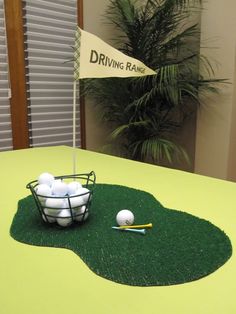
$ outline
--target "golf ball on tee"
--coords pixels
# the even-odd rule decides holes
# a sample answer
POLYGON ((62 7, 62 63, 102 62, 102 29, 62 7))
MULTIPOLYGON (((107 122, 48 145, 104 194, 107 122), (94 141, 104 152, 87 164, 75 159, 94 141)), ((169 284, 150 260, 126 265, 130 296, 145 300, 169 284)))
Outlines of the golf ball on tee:
POLYGON ((120 211, 119 211, 116 217, 116 221, 119 226, 126 225, 132 225, 134 221, 134 217, 133 213, 130 210, 124 209, 120 211))

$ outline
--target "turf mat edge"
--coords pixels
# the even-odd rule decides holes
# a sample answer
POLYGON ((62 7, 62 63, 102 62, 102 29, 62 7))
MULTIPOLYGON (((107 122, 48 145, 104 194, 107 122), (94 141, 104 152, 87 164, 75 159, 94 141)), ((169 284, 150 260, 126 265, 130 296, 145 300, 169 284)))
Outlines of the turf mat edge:
POLYGON ((82 224, 67 228, 62 228, 45 224, 39 215, 31 195, 19 201, 17 210, 10 229, 11 236, 17 241, 33 245, 66 248, 76 252, 92 271, 98 275, 115 282, 135 286, 162 286, 180 284, 199 279, 215 271, 229 259, 232 253, 232 248, 230 240, 224 232, 210 222, 184 212, 163 207, 150 193, 122 186, 97 183, 88 220, 82 224), (124 208, 129 208, 135 215, 135 224, 153 223, 153 228, 147 231, 145 236, 110 229, 115 223, 116 212, 124 208))

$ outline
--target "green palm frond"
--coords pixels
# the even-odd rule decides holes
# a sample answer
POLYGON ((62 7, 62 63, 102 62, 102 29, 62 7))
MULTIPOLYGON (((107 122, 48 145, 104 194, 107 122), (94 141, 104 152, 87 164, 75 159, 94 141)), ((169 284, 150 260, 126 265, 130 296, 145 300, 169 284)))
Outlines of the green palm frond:
POLYGON ((106 19, 120 30, 120 34, 116 40, 120 51, 143 62, 148 66, 156 70, 157 75, 132 78, 112 78, 87 80, 83 82, 85 93, 93 98, 100 109, 102 121, 111 127, 111 133, 104 148, 108 152, 134 159, 159 163, 164 160, 169 164, 182 160, 189 162, 188 156, 185 150, 176 140, 176 134, 201 103, 205 96, 209 98, 209 94, 217 92, 220 84, 225 83, 225 79, 214 79, 214 68, 207 57, 200 55, 199 35, 199 24, 189 22, 189 16, 193 10, 199 10, 201 6, 201 0, 109 0, 109 4, 106 14, 106 19), (199 66, 205 71, 199 72, 199 66))
POLYGON ((143 141, 137 141, 137 142, 133 144, 133 154, 141 154, 141 158, 145 160, 148 156, 152 161, 156 163, 160 163, 161 161, 166 160, 171 164, 176 160, 180 161, 184 160, 189 163, 190 161, 188 155, 184 149, 179 145, 170 140, 164 139, 157 137, 158 138, 152 137, 154 138, 150 138, 143 141))
POLYGON ((158 89, 160 94, 164 96, 168 101, 169 104, 173 105, 177 105, 179 102, 179 94, 180 96, 178 85, 178 80, 179 72, 178 65, 176 64, 171 64, 173 65, 168 65, 160 68, 160 79, 158 89))
POLYGON ((132 129, 137 128, 135 129, 142 127, 147 127, 147 126, 149 123, 149 121, 145 120, 147 121, 137 121, 131 122, 127 124, 121 125, 112 131, 109 137, 112 140, 114 140, 118 138, 119 137, 123 136, 125 132, 127 132, 129 129, 134 128, 132 129))
POLYGON ((148 91, 140 97, 136 99, 132 102, 127 105, 125 109, 125 113, 126 112, 130 111, 130 109, 134 110, 134 114, 137 114, 139 110, 140 111, 142 107, 145 108, 149 106, 151 102, 153 102, 154 99, 157 93, 157 87, 155 86, 149 91, 148 91))
POLYGON ((131 34, 131 27, 133 23, 135 20, 136 12, 134 4, 134 1, 126 0, 110 0, 110 4, 108 5, 107 14, 107 18, 122 31, 127 34, 131 34))

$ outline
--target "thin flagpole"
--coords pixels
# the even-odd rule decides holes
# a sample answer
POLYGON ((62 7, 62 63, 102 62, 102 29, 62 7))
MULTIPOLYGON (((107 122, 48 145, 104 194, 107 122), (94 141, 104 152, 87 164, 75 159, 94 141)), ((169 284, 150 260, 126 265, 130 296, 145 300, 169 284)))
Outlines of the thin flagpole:
POLYGON ((73 174, 76 174, 77 168, 77 160, 76 143, 76 85, 76 80, 74 80, 73 85, 73 174))

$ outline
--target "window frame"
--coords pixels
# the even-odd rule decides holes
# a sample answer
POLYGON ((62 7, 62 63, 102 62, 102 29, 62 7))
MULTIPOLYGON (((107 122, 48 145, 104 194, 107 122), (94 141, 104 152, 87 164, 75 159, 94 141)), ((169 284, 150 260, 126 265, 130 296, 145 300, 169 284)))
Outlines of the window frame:
MULTIPOLYGON (((13 149, 22 149, 30 147, 29 134, 28 112, 27 103, 26 79, 24 45, 24 41, 22 7, 22 0, 4 0, 5 17, 8 50, 9 70, 9 74, 11 90, 10 108, 11 112, 12 132, 13 149)), ((80 117, 81 125, 80 123, 81 133, 81 148, 86 148, 85 133, 85 115, 84 100, 81 96, 80 101, 80 117)), ((83 0, 77 0, 77 22, 80 27, 83 28, 83 0)))

